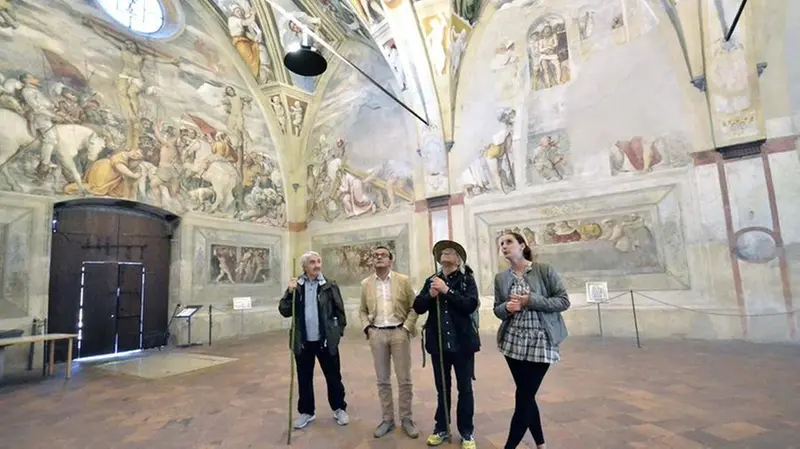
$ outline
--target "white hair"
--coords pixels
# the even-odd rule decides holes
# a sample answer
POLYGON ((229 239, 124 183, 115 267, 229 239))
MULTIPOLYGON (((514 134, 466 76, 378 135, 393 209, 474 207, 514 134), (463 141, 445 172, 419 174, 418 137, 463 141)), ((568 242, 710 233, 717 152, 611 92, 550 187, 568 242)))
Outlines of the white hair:
POLYGON ((316 252, 314 251, 307 251, 302 255, 300 259, 301 267, 305 268, 310 258, 315 256, 321 260, 321 256, 316 252))

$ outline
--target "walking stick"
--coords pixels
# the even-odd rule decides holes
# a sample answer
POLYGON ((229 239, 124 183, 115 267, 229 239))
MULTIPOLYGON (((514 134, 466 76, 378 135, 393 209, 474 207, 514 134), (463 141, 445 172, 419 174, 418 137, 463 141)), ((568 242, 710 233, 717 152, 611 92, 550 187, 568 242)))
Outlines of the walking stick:
MULTIPOLYGON (((288 422, 287 445, 291 445, 291 441, 293 425, 293 400, 294 384, 295 370, 294 345, 296 322, 296 295, 297 285, 292 292, 292 303, 291 324, 289 334, 290 349, 289 353, 290 359, 290 383, 289 392, 288 415, 288 422)), ((294 271, 296 259, 293 258, 292 267, 294 271)))
MULTIPOLYGON (((450 434, 449 403, 449 397, 445 377, 444 366, 443 347, 442 326, 440 297, 441 293, 437 294, 436 306, 437 314, 437 332, 439 352, 439 359, 440 375, 444 410, 447 436, 452 441, 450 434)), ((434 260, 434 267, 436 270, 436 260, 434 260)), ((438 276, 438 272, 434 277, 438 276)))

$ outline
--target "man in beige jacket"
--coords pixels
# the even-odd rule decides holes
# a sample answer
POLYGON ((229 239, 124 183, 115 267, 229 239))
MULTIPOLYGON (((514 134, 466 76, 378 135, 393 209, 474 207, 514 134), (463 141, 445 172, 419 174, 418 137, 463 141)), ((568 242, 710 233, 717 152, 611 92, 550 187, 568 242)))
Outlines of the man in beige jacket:
POLYGON ((375 273, 363 280, 359 315, 363 330, 367 337, 372 351, 382 412, 382 421, 375 430, 374 437, 379 438, 394 430, 395 426, 390 366, 393 361, 398 384, 399 408, 402 428, 409 437, 417 438, 419 433, 412 418, 411 340, 416 334, 417 313, 413 309, 415 295, 408 276, 392 271, 393 255, 388 248, 380 246, 373 249, 375 273))

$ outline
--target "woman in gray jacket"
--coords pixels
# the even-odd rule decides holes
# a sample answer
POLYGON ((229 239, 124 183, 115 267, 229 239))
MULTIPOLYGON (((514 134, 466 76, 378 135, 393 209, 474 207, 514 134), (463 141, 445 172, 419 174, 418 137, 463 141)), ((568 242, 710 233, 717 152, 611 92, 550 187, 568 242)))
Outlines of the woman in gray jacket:
POLYGON ((540 416, 535 396, 550 365, 560 360, 559 344, 567 337, 567 330, 561 315, 571 305, 567 293, 559 277, 551 266, 533 261, 533 254, 524 237, 517 233, 509 232, 498 238, 498 245, 502 254, 510 264, 510 268, 496 275, 494 283, 494 313, 502 322, 499 328, 497 339, 498 347, 505 357, 516 386, 515 409, 511 422, 505 449, 514 449, 519 445, 526 431, 530 430, 538 449, 544 449, 545 445, 540 416))

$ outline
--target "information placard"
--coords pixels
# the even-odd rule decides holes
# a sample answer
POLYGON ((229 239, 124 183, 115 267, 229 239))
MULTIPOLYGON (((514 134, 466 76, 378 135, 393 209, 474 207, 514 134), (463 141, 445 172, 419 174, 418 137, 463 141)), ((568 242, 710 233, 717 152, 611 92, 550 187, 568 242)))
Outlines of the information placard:
POLYGON ((191 306, 187 306, 176 315, 176 317, 183 318, 189 318, 193 316, 202 306, 196 305, 189 305, 191 306))
POLYGON ((252 308, 252 297, 233 297, 233 310, 248 310, 252 308))
POLYGON ((586 299, 587 303, 600 304, 609 303, 609 298, 607 282, 586 282, 586 299))

